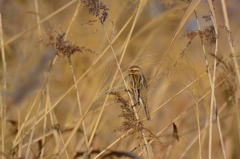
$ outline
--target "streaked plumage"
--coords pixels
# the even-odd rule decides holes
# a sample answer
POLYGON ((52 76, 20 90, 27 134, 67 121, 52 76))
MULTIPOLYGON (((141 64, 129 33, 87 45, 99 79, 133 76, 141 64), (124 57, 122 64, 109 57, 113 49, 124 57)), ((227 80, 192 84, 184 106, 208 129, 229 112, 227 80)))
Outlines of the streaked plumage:
POLYGON ((138 106, 139 105, 142 105, 143 107, 148 121, 152 121, 151 120, 148 108, 147 101, 148 85, 145 77, 142 71, 139 66, 135 65, 129 68, 127 72, 128 73, 127 80, 128 89, 132 96, 135 101, 137 101, 138 106))

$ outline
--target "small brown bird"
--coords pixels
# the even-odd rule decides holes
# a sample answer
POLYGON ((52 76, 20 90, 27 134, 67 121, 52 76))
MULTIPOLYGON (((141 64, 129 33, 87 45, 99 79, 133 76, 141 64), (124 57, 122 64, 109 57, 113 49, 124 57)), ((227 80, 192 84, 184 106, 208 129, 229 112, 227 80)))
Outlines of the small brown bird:
POLYGON ((139 105, 141 104, 143 107, 148 121, 152 121, 151 120, 148 108, 147 101, 148 85, 145 77, 140 67, 136 65, 132 65, 127 71, 128 74, 126 82, 127 82, 128 90, 132 96, 135 101, 137 101, 138 106, 139 105))

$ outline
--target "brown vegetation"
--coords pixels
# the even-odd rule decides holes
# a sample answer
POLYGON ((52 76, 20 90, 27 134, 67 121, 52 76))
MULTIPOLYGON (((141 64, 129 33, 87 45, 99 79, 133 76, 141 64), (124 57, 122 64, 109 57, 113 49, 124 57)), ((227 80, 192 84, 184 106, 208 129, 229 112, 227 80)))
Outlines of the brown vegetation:
POLYGON ((143 158, 210 158, 240 158, 240 118, 239 107, 240 79, 239 64, 240 34, 239 30, 240 24, 240 2, 222 0, 218 1, 182 0, 116 0, 112 1, 102 0, 68 0, 34 1, 24 0, 20 1, 2 0, 0 4, 0 13, 1 81, 0 99, 1 103, 0 138, 0 157, 5 158, 36 158, 40 159, 59 158, 143 158), (148 108, 151 115, 151 122, 146 121, 146 117, 142 107, 136 104, 126 86, 126 70, 133 65, 140 65, 148 82, 148 108))

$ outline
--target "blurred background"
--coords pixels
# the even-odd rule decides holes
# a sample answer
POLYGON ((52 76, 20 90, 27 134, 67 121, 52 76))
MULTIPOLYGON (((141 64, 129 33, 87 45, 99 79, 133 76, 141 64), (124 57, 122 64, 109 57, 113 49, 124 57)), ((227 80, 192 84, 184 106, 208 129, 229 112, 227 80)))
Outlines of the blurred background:
MULTIPOLYGON (((31 142, 30 158, 56 158, 59 154, 81 116, 79 112, 78 99, 75 90, 71 88, 74 84, 71 67, 73 67, 75 79, 80 80, 77 84, 86 131, 87 139, 94 138, 89 144, 92 149, 91 159, 119 139, 114 145, 109 147, 103 155, 113 151, 121 151, 130 152, 145 158, 139 145, 143 141, 138 131, 120 138, 126 131, 118 129, 125 119, 119 116, 122 112, 120 105, 116 100, 116 96, 110 94, 105 103, 108 92, 118 92, 120 96, 130 103, 130 99, 117 66, 109 41, 111 42, 125 79, 127 69, 133 65, 139 65, 144 73, 149 85, 148 104, 152 122, 142 121, 148 141, 152 140, 151 147, 155 158, 207 158, 209 153, 209 121, 211 98, 211 87, 209 81, 207 68, 212 77, 214 60, 217 59, 215 95, 221 133, 225 148, 226 158, 240 158, 239 112, 238 99, 239 95, 238 84, 233 58, 239 62, 240 38, 240 9, 240 0, 227 0, 225 6, 227 11, 230 28, 226 27, 224 18, 222 1, 213 1, 215 15, 219 32, 218 38, 217 57, 214 55, 216 46, 215 41, 216 35, 212 26, 210 10, 207 1, 201 1, 170 45, 187 8, 191 2, 187 0, 152 0, 144 1, 139 9, 140 1, 136 0, 95 1, 91 0, 72 1, 68 0, 0 0, 0 12, 2 19, 2 37, 4 41, 5 61, 7 65, 5 74, 1 63, 1 101, 1 130, 1 151, 8 157, 25 158, 29 141, 31 142), (70 65, 68 56, 60 53, 56 39, 65 32, 66 34, 60 41, 64 41, 64 46, 86 47, 84 51, 73 52, 70 57, 72 65, 70 65), (179 141, 174 139, 171 135, 173 131, 172 125, 173 121, 177 125, 179 141), (198 126, 201 132, 201 156, 199 152, 198 126), (232 54, 230 43, 236 51, 232 54), (34 120, 42 119, 35 125, 34 120), (4 85, 4 79, 6 79, 6 89, 4 85), (204 56, 203 45, 206 51, 204 56), (201 28, 199 32, 198 21, 201 28), (205 59, 209 62, 207 67, 205 59), (100 114, 104 104, 104 110, 100 114), (48 47, 53 46, 54 50, 48 47), (31 133, 34 126, 31 139, 31 133)), ((83 127, 81 123, 77 132, 75 132, 66 150, 60 157, 67 158, 82 157, 87 148, 85 140, 83 127)), ((212 158, 224 158, 216 117, 214 112, 212 132, 212 158)), ((137 105, 136 107, 140 120, 145 118, 144 110, 137 105)))

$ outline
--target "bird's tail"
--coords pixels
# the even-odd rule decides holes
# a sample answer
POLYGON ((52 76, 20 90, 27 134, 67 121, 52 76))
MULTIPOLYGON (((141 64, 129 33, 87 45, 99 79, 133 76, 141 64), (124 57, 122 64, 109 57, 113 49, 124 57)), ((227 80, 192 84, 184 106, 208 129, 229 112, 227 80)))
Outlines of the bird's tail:
POLYGON ((150 121, 151 121, 151 119, 149 111, 146 103, 143 103, 142 99, 140 97, 139 101, 143 107, 146 115, 147 120, 150 121))

